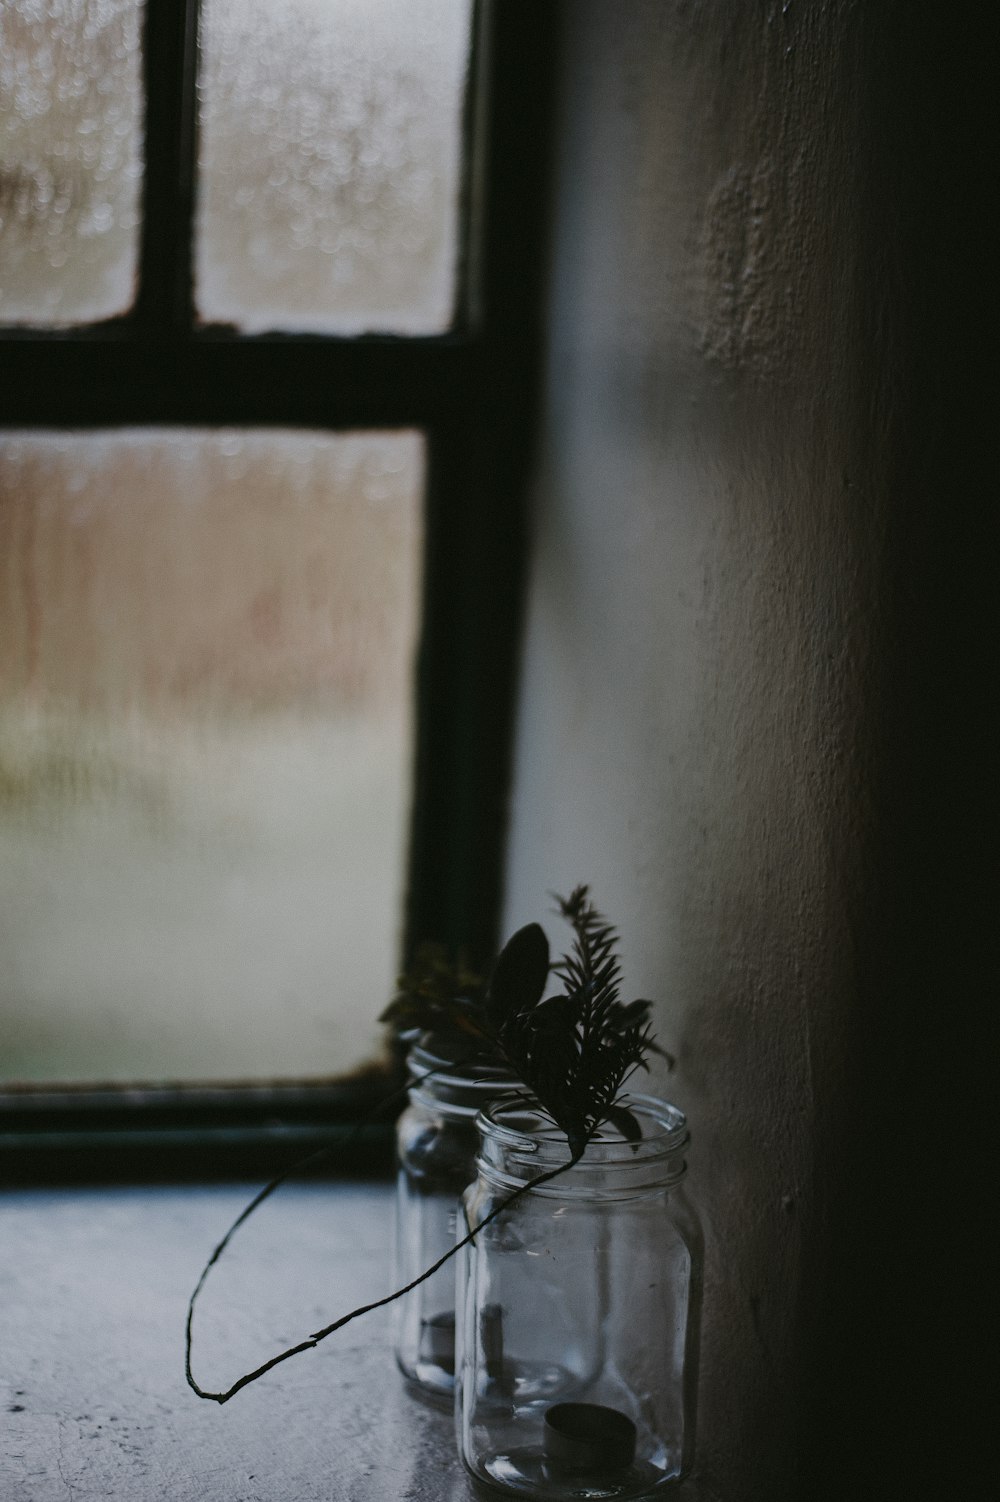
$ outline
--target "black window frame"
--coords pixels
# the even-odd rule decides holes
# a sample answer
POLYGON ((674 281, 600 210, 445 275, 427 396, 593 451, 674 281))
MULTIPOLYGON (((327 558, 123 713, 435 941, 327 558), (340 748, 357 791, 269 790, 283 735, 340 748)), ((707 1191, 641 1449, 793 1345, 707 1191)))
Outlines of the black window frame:
MULTIPOLYGON (((497 943, 526 539, 526 511, 539 375, 549 122, 554 71, 556 7, 517 0, 476 0, 465 125, 464 238, 458 314, 450 331, 434 336, 246 334, 195 320, 192 272, 198 0, 146 0, 144 22, 145 168, 138 296, 133 310, 120 317, 76 328, 0 327, 0 359, 5 364, 0 429, 186 426, 298 427, 323 430, 419 428, 428 444, 423 619, 417 666, 413 801, 404 922, 404 958, 422 938, 433 938, 483 965, 497 943)), ((198 1176, 263 1171, 330 1138, 331 1125, 356 1121, 400 1085, 400 1060, 349 1078, 267 1084, 123 1088, 0 1087, 0 1177, 25 1181, 198 1176)), ((374 1125, 354 1144, 352 1165, 386 1164, 386 1132, 374 1125)))

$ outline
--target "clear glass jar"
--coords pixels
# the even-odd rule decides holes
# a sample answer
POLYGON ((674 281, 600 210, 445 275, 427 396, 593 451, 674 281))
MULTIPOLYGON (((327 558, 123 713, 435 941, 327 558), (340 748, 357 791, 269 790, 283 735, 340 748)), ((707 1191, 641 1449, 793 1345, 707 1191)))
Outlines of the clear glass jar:
MULTIPOLYGON (((559 1498, 635 1498, 673 1481, 689 1471, 693 1455, 702 1251, 699 1223, 682 1190, 688 1134, 685 1118, 675 1106, 635 1094, 625 1100, 641 1127, 642 1138, 632 1145, 609 1126, 603 1127, 574 1168, 517 1199, 458 1253, 457 1342, 459 1365, 456 1411, 460 1454, 474 1476, 494 1488, 523 1496, 559 1498)), ((539 1111, 515 1100, 499 1100, 479 1115, 478 1178, 464 1196, 465 1218, 474 1229, 517 1188, 569 1158, 566 1140, 539 1111)))
MULTIPOLYGON (((510 1073, 494 1066, 454 1066, 423 1040, 408 1053, 407 1064, 412 1078, 408 1105, 397 1122, 396 1286, 404 1286, 454 1247, 461 1195, 476 1176, 477 1112, 500 1094, 510 1091, 515 1082, 510 1073)), ((394 1304, 396 1360, 405 1377, 428 1396, 450 1406, 453 1400, 455 1365, 455 1266, 453 1260, 394 1304)))

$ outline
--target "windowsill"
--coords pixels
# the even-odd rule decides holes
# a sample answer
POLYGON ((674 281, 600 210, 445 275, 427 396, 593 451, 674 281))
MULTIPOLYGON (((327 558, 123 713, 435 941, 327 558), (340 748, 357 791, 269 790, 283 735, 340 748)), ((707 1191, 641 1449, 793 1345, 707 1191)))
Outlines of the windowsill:
MULTIPOLYGON (((367 1502, 464 1502, 476 1495, 456 1455, 451 1416, 410 1397, 393 1363, 388 1310, 375 1311, 271 1372, 223 1406, 198 1400, 184 1383, 183 1334, 188 1297, 207 1255, 257 1186, 220 1186, 17 1190, 2 1197, 0 1336, 4 1352, 0 1441, 0 1495, 8 1502, 93 1502, 125 1498, 132 1502, 367 1502)), ((203 1387, 222 1388, 281 1348, 390 1287, 393 1188, 387 1183, 287 1185, 252 1218, 210 1275, 196 1313, 194 1371, 203 1387)), ((669 1495, 694 1497, 687 1486, 669 1495)))
MULTIPOLYGON (((451 1416, 425 1408, 406 1393, 392 1360, 388 1311, 377 1311, 264 1377, 223 1406, 198 1400, 184 1383, 183 1334, 187 1300, 204 1260, 255 1186, 28 1190, 4 1195, 2 1254, 4 1382, 0 1453, 0 1493, 7 1502, 85 1502, 115 1498, 138 1502, 371 1502, 463 1502, 472 1494, 454 1450, 451 1416)), ((390 1288, 393 1187, 375 1183, 288 1185, 252 1219, 208 1281, 196 1314, 194 1367, 203 1387, 226 1387, 245 1370, 351 1307, 390 1288)))

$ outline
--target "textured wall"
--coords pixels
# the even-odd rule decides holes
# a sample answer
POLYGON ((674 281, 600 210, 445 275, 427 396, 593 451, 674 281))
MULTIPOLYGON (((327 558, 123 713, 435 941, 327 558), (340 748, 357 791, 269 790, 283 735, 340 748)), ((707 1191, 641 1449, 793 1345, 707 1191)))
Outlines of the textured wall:
POLYGON ((912 521, 927 548, 918 499, 907 493, 905 442, 915 411, 906 343, 911 282, 897 221, 909 208, 894 176, 892 133, 906 134, 908 102, 879 90, 892 73, 896 8, 805 4, 573 3, 567 7, 557 150, 547 380, 511 826, 505 930, 548 908, 547 893, 589 880, 599 906, 621 924, 629 994, 658 997, 658 1033, 680 1058, 674 1077, 655 1081, 691 1114, 693 1184, 706 1221, 708 1252, 700 1453, 703 1495, 731 1500, 820 1494, 803 1475, 803 1434, 823 1429, 814 1374, 838 1316, 830 1275, 840 1162, 848 1162, 863 1054, 879 1045, 857 1025, 907 940, 908 895, 894 890, 893 822, 887 749, 905 739, 917 691, 900 667, 917 603, 901 538, 912 521))

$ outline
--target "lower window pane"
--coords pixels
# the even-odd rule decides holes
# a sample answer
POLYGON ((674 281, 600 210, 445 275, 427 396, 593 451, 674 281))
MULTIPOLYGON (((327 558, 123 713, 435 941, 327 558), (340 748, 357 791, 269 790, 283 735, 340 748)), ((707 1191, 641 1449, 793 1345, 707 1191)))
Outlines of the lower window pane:
POLYGON ((132 430, 94 433, 19 433, 0 436, 0 932, 5 1079, 68 1081, 221 1079, 328 1075, 346 1070, 376 1051, 378 1013, 390 992, 398 956, 411 756, 413 662, 418 631, 424 450, 418 433, 325 435, 283 431, 132 430))

